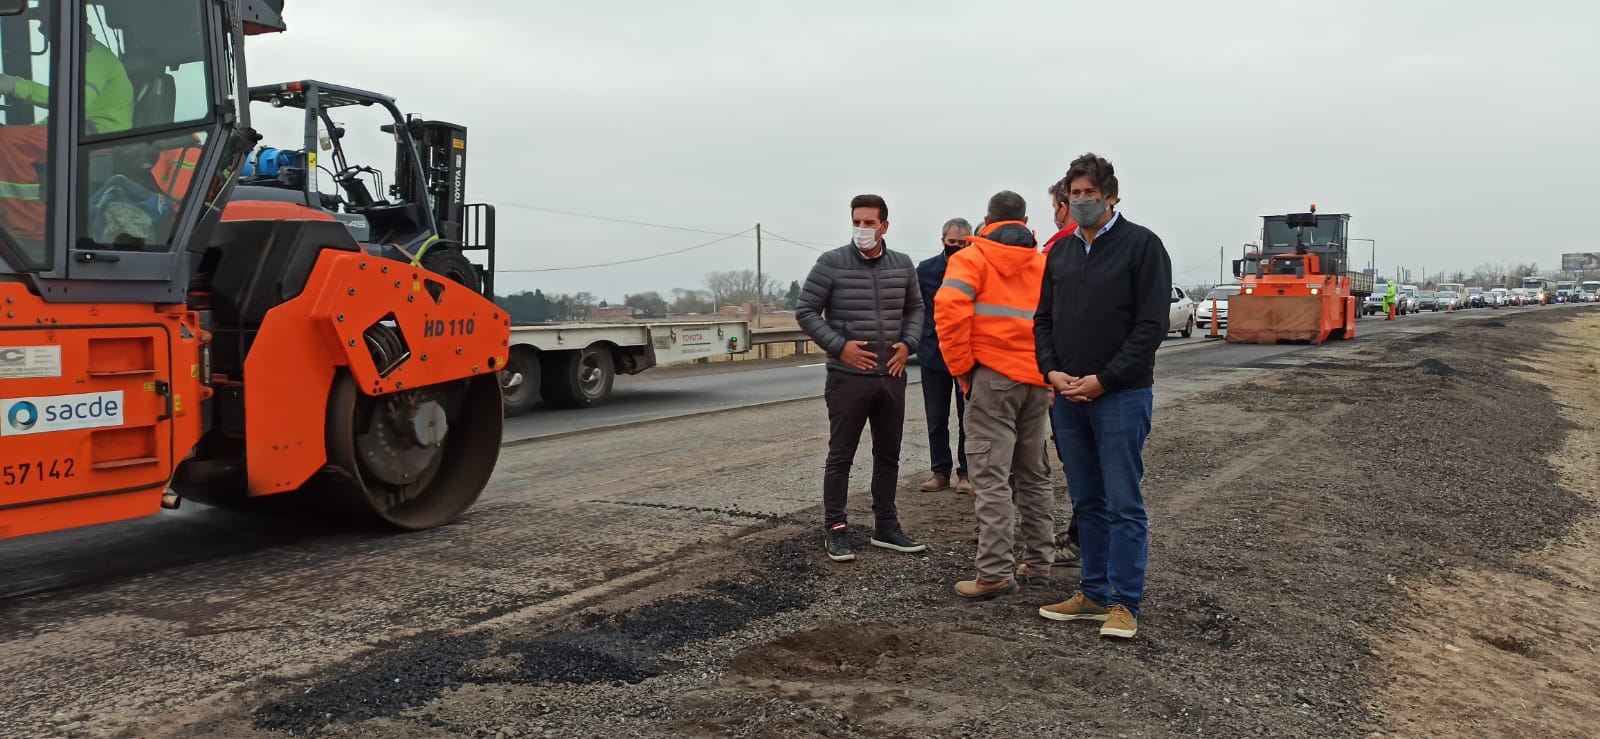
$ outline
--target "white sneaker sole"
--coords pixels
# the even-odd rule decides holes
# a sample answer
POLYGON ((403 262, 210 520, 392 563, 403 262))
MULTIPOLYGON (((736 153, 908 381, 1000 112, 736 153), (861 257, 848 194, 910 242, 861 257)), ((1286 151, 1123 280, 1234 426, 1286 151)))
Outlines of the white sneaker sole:
POLYGON ((1137 627, 1130 629, 1118 629, 1102 626, 1099 633, 1103 637, 1111 637, 1125 639, 1133 638, 1137 632, 1137 627))
POLYGON ((904 553, 919 553, 927 550, 927 544, 919 544, 914 547, 903 547, 875 539, 873 539, 869 542, 874 546, 904 553))
POLYGON ((1049 620, 1065 622, 1083 620, 1100 622, 1104 622, 1109 619, 1109 615, 1077 614, 1062 614, 1050 611, 1045 608, 1040 608, 1038 612, 1040 616, 1049 620))

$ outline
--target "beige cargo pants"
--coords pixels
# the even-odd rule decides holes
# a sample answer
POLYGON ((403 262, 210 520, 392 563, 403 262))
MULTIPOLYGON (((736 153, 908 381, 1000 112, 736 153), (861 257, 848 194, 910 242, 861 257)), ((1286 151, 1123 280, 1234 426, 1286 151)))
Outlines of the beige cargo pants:
POLYGON ((1050 435, 1049 410, 1050 396, 1046 388, 1016 382, 981 365, 974 374, 965 419, 968 461, 975 492, 975 509, 980 529, 976 559, 977 579, 987 582, 1001 582, 1014 578, 1014 529, 1021 531, 1024 564, 1048 570, 1053 558, 1053 502, 1046 455, 1042 454, 1050 435), (1008 481, 1014 474, 1016 482, 1015 501, 1008 481))

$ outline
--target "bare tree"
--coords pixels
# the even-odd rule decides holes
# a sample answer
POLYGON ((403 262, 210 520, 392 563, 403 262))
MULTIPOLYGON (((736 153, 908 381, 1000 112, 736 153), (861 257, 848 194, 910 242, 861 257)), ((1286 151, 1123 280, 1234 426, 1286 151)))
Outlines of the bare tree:
POLYGON ((772 302, 780 296, 780 282, 764 274, 758 286, 755 270, 713 271, 706 276, 706 286, 719 308, 728 305, 740 305, 760 299, 763 303, 772 302))
POLYGON ((1503 267, 1485 263, 1476 267, 1470 276, 1470 281, 1476 285, 1486 287, 1499 284, 1504 273, 1503 267))
POLYGON ((670 306, 670 312, 677 314, 700 313, 715 313, 717 304, 707 292, 693 289, 675 288, 671 291, 675 297, 670 306))

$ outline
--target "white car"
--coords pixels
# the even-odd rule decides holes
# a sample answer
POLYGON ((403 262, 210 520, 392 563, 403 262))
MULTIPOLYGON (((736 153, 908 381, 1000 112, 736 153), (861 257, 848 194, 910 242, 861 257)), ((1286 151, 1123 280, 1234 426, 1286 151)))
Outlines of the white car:
POLYGON ((1179 286, 1173 285, 1171 289, 1171 306, 1169 312, 1169 333, 1176 331, 1184 338, 1188 338, 1192 336, 1196 323, 1196 305, 1179 286))
POLYGON ((1221 285, 1214 288, 1198 301, 1196 309, 1196 326, 1201 329, 1209 329, 1212 321, 1213 301, 1215 302, 1216 318, 1219 329, 1226 328, 1228 313, 1228 301, 1231 296, 1239 294, 1242 288, 1238 285, 1221 285))

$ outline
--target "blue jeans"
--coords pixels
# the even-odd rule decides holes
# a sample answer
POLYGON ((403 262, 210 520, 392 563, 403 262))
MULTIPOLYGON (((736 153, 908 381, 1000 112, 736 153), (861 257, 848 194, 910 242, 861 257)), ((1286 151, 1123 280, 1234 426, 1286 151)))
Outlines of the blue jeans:
POLYGON ((1058 397, 1051 407, 1054 426, 1078 526, 1081 551, 1081 590, 1091 601, 1104 606, 1123 605, 1137 617, 1142 599, 1148 551, 1148 521, 1142 497, 1143 448, 1151 428, 1153 392, 1150 387, 1108 393, 1088 404, 1074 403, 1058 397))
POLYGON ((931 459, 931 472, 950 478, 954 467, 955 476, 966 476, 968 472, 965 444, 964 417, 965 401, 954 378, 947 373, 933 368, 924 367, 921 374, 921 387, 924 398, 931 459), (949 419, 952 396, 956 407, 958 440, 956 459, 952 459, 950 447, 949 419))

